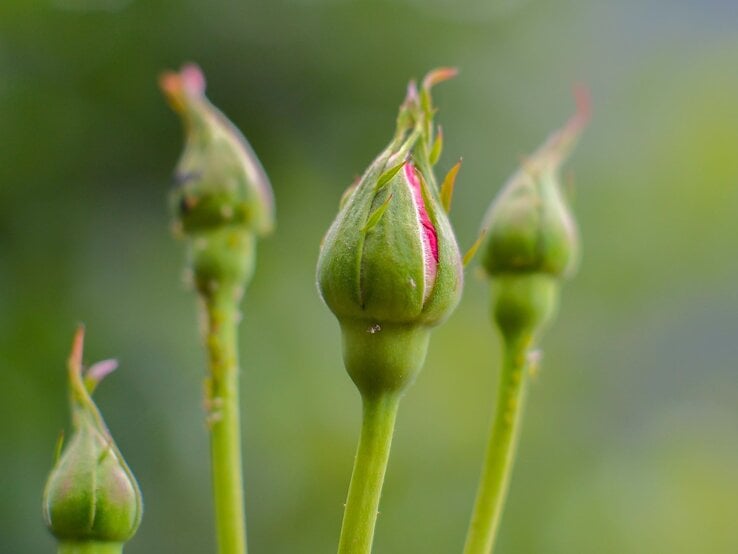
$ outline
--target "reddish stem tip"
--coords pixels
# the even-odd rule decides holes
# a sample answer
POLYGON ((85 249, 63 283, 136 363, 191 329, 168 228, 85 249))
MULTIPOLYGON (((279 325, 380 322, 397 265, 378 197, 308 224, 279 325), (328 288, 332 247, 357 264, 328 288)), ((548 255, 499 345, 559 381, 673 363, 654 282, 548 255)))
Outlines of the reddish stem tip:
POLYGON ((80 375, 82 368, 82 362, 84 343, 85 328, 83 324, 79 324, 76 331, 73 339, 71 352, 69 358, 69 368, 71 372, 80 375))
POLYGON ((592 102, 590 90, 586 85, 579 83, 572 88, 576 106, 576 111, 566 126, 575 131, 579 131, 584 127, 585 127, 591 118, 592 112, 592 102))
POLYGON ((189 63, 184 65, 179 72, 169 71, 163 72, 159 77, 159 85, 174 109, 180 111, 183 109, 186 99, 194 97, 199 97, 204 95, 206 87, 206 81, 202 70, 195 63, 189 63))
POLYGON ((451 67, 443 67, 441 68, 437 68, 427 73, 423 80, 422 85, 425 90, 429 90, 435 85, 453 78, 458 75, 459 72, 457 68, 451 67))

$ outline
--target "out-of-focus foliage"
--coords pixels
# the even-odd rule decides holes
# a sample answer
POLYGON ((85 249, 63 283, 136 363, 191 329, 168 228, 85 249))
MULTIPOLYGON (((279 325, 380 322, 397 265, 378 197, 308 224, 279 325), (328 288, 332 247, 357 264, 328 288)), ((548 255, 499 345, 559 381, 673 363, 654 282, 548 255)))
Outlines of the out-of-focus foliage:
MULTIPOLYGON (((446 143, 440 171, 464 156, 451 217, 463 248, 472 244, 484 208, 514 168, 572 110, 571 85, 582 80, 591 86, 595 116, 569 166, 576 173, 575 209, 583 237, 582 269, 566 287, 559 319, 546 338, 543 370, 532 390, 499 551, 518 554, 680 554, 737 552, 738 468, 738 340, 738 155, 738 11, 733 0, 622 1, 399 1, 277 0, 268 2, 79 0, 3 1, 0 13, 0 553, 52 553, 55 544, 42 526, 41 494, 57 434, 67 421, 64 360, 74 325, 81 319, 90 329, 89 360, 116 355, 122 368, 101 387, 97 399, 148 500, 143 522, 127 553, 213 551, 205 430, 200 403, 204 356, 198 342, 194 303, 181 284, 182 251, 169 235, 165 198, 180 145, 180 128, 155 87, 158 71, 194 59, 208 74, 210 98, 244 130, 270 175, 277 200, 278 231, 260 245, 259 264, 246 300, 243 328, 245 455, 250 542, 254 552, 310 554, 334 551, 358 431, 359 400, 341 365, 338 326, 317 297, 313 276, 319 241, 335 212, 340 194, 383 145, 408 78, 440 65, 456 65, 462 74, 436 93, 446 143)), ((426 368, 402 405, 375 544, 377 553, 445 554, 460 550, 477 480, 495 385, 498 344, 486 317, 487 289, 471 267, 462 304, 446 325, 435 331, 426 368)))

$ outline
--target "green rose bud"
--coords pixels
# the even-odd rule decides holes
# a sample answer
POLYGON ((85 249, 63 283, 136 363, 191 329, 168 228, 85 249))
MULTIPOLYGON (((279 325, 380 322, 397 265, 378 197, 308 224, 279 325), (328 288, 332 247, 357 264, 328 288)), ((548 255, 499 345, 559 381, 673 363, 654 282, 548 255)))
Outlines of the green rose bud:
POLYGON ((142 512, 141 493, 134 477, 118 449, 90 395, 96 386, 117 364, 113 359, 95 364, 82 376, 83 328, 79 328, 75 338, 69 364, 70 398, 73 432, 50 474, 45 487, 43 506, 44 519, 51 532, 60 542, 60 552, 120 552, 123 544, 134 535, 140 523, 142 512))
POLYGON ((482 225, 483 247, 482 266, 494 282, 493 316, 506 338, 510 340, 526 337, 530 340, 545 327, 556 311, 561 281, 575 272, 579 256, 579 240, 575 222, 561 189, 559 173, 561 166, 573 148, 589 117, 589 98, 582 92, 578 97, 579 109, 563 128, 551 135, 535 154, 523 162, 521 169, 509 180, 490 207, 482 225))
POLYGON ((579 240, 575 222, 563 195, 560 184, 560 168, 572 149, 588 118, 588 104, 585 97, 581 96, 579 111, 563 128, 556 132, 530 157, 507 183, 491 206, 483 224, 483 231, 486 235, 482 264, 488 274, 492 276, 508 273, 545 273, 555 277, 564 277, 573 273, 578 262, 579 240))
POLYGON ((205 98, 205 80, 198 66, 188 64, 178 73, 167 72, 160 78, 160 85, 171 106, 182 118, 186 133, 185 147, 175 171, 175 186, 171 196, 175 231, 189 239, 189 262, 195 286, 202 295, 209 298, 218 291, 233 295, 236 301, 240 300, 245 285, 252 277, 255 261, 255 237, 268 234, 274 227, 274 203, 269 181, 259 161, 245 138, 227 118, 205 98))
POLYGON ((167 72, 160 77, 160 85, 171 106, 182 117, 186 134, 186 144, 175 172, 175 189, 171 195, 176 222, 187 235, 225 226, 242 226, 259 235, 269 234, 274 224, 274 205, 270 184, 265 172, 246 139, 239 131, 205 96, 205 79, 200 69, 194 65, 185 65, 179 73, 167 72))
POLYGON ((346 193, 339 213, 325 237, 318 262, 317 279, 322 298, 339 320, 344 336, 344 358, 350 375, 362 390, 399 390, 408 384, 423 363, 427 346, 429 328, 442 322, 457 305, 462 290, 463 276, 459 250, 431 170, 441 144, 431 138, 433 109, 430 103, 430 86, 451 74, 442 70, 428 77, 420 94, 412 83, 407 98, 400 110, 395 138, 370 166, 359 182, 346 193))

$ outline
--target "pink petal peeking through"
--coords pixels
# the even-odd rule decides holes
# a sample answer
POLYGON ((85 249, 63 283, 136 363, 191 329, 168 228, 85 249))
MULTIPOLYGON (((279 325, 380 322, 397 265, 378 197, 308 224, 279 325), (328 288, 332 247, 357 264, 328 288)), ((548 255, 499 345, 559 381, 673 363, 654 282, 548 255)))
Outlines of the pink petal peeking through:
POLYGON ((418 217, 422 230, 422 237, 425 281, 424 296, 425 301, 432 291, 436 276, 438 260, 438 245, 437 232, 430 219, 424 201, 419 177, 413 164, 408 162, 403 168, 406 179, 409 184, 413 197, 418 217))

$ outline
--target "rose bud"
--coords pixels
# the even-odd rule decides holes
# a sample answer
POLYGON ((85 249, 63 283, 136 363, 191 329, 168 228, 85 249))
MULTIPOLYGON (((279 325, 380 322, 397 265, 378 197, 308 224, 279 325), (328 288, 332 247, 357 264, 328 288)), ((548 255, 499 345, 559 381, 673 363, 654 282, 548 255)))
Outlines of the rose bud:
POLYGON ((555 312, 560 281, 573 274, 578 263, 579 253, 579 239, 575 222, 561 189, 560 168, 573 148, 589 117, 589 101, 585 91, 578 93, 578 111, 561 129, 551 135, 546 141, 522 166, 505 185, 491 206, 482 226, 484 236, 482 266, 490 277, 499 282, 497 287, 496 316, 502 328, 513 332, 539 330, 555 312))
POLYGON ((433 129, 433 109, 430 103, 430 88, 433 83, 451 75, 442 72, 427 78, 420 93, 411 83, 407 98, 400 110, 395 138, 370 166, 356 185, 345 194, 340 211, 322 243, 317 270, 318 286, 323 299, 338 319, 343 333, 344 359, 349 373, 361 390, 400 390, 409 383, 424 361, 430 328, 442 322, 457 305, 462 289, 463 275, 458 246, 435 183, 432 167, 440 143, 431 136, 433 129))
POLYGON ((142 497, 135 479, 112 438, 97 407, 89 395, 102 378, 116 367, 116 362, 109 360, 92 366, 85 376, 82 375, 83 328, 80 327, 75 338, 69 362, 70 399, 73 430, 70 439, 57 459, 46 483, 43 502, 43 513, 45 521, 52 534, 59 540, 59 553, 85 552, 114 554, 122 551, 122 547, 136 532, 142 516, 142 497))
POLYGON ((254 237, 268 234, 274 226, 274 201, 268 177, 248 142, 239 131, 205 96, 205 79, 200 69, 194 65, 185 65, 179 73, 167 72, 160 77, 160 86, 171 106, 181 117, 185 130, 185 146, 175 171, 175 186, 171 195, 171 200, 175 230, 191 239, 190 258, 196 286, 201 293, 210 294, 222 286, 240 289, 253 273, 255 242, 254 237))

